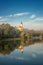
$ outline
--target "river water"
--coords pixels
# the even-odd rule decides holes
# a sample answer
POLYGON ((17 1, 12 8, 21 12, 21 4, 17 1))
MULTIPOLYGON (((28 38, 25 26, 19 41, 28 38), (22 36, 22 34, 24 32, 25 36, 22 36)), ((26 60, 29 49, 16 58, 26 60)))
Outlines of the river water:
MULTIPOLYGON (((29 44, 22 46, 22 48, 20 48, 18 46, 16 48, 14 48, 14 45, 13 46, 12 45, 8 47, 10 47, 10 49, 9 48, 7 49, 7 48, 5 48, 5 49, 3 48, 3 49, 0 49, 0 65, 43 65, 43 42, 35 42, 33 44, 30 44, 28 45, 29 44), (11 49, 11 48, 13 48, 11 49), (12 47, 11 47, 12 46, 12 47), (4 49, 4 50, 3 49, 4 49), (22 50, 21 50, 22 49, 22 50)), ((5 47, 7 47, 7 45, 5 47)), ((1 46, 0 47, 1 48, 1 46)), ((7 42, 6 42, 7 43, 7 42)), ((13 43, 13 42, 12 43, 13 43)), ((16 45, 15 46, 16 46, 16 45)))

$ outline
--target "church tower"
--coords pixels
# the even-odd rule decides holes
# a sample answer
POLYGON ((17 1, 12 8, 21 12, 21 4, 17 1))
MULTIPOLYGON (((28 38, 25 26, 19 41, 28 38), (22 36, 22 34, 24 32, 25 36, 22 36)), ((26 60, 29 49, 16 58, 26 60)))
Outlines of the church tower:
POLYGON ((21 22, 22 23, 18 26, 18 30, 22 31, 23 29, 23 23, 21 22))

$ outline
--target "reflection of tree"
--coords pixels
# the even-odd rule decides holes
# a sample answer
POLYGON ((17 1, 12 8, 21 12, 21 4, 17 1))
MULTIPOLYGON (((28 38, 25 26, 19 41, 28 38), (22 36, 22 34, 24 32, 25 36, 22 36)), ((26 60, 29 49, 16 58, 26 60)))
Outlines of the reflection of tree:
POLYGON ((40 41, 36 40, 38 41, 34 40, 28 40, 24 41, 26 40, 22 41, 24 40, 19 40, 7 41, 1 41, 0 39, 0 53, 5 54, 3 55, 8 54, 9 54, 16 49, 19 49, 23 54, 24 50, 24 46, 28 46, 34 44, 36 42, 42 42, 40 41))
POLYGON ((18 41, 13 42, 15 41, 9 41, 5 42, 5 40, 3 43, 3 40, 0 44, 0 53, 5 54, 9 54, 17 48, 18 48, 19 44, 20 43, 17 44, 18 41))

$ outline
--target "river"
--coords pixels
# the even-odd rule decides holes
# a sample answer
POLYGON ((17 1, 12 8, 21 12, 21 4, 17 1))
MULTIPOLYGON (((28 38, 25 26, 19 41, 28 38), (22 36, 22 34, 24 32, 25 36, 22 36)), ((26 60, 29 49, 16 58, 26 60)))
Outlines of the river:
MULTIPOLYGON (((8 46, 6 45, 6 48, 5 49, 4 48, 3 49, 1 49, 2 47, 0 46, 0 65, 43 65, 43 42, 35 42, 31 44, 27 44, 27 45, 25 45, 20 48, 20 44, 19 47, 15 45, 16 46, 16 48, 14 48, 14 45, 9 46, 10 47, 10 49, 9 48, 7 49, 8 46), (13 48, 11 49, 11 48, 13 48)), ((12 41, 11 43, 13 43, 12 41)), ((7 42, 6 43, 7 43, 7 42)))

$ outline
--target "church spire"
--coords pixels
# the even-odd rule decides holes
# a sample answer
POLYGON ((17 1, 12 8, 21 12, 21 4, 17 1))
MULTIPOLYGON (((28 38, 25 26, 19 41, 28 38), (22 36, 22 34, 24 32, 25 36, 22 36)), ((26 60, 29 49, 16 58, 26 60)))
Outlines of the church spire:
POLYGON ((18 27, 18 29, 22 31, 23 29, 23 24, 21 20, 21 23, 18 27))
POLYGON ((23 26, 22 20, 21 23, 23 26))
POLYGON ((21 23, 22 25, 22 20, 21 23))

